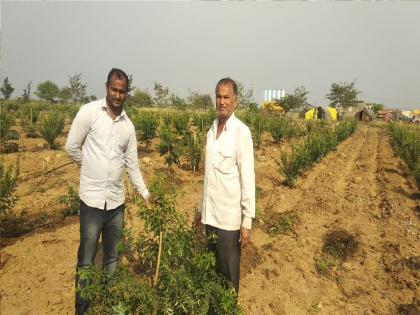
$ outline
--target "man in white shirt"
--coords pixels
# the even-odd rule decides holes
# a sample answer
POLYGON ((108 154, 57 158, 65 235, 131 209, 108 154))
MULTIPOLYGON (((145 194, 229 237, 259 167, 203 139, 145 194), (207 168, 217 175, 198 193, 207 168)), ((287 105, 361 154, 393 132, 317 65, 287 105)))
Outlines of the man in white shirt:
POLYGON ((237 85, 231 78, 224 78, 219 81, 216 87, 216 108, 218 115, 207 135, 205 162, 205 172, 202 199, 195 220, 196 226, 201 227, 203 223, 206 229, 206 233, 209 238, 208 246, 210 250, 214 252, 216 257, 216 268, 219 274, 231 282, 237 294, 239 289, 240 256, 241 248, 247 245, 250 239, 250 233, 252 225, 252 220, 255 216, 255 182, 253 148, 252 138, 249 128, 234 116, 234 111, 237 106, 237 85))
MULTIPOLYGON (((109 73, 106 84, 106 98, 83 105, 77 114, 72 124, 65 147, 68 154, 77 164, 81 166, 79 195, 81 200, 80 205, 80 242, 78 254, 77 270, 92 267, 95 256, 99 238, 102 233, 103 255, 103 267, 107 272, 112 273, 116 270, 118 258, 117 251, 117 246, 120 239, 124 221, 124 204, 125 196, 122 178, 122 173, 125 166, 131 182, 138 192, 147 200, 149 193, 139 169, 138 161, 136 136, 133 124, 123 109, 123 105, 126 98, 128 85, 128 77, 122 70, 113 68, 109 73)), ((75 304, 76 314, 84 314, 89 306, 89 301, 81 298, 77 291, 75 304)), ((86 281, 80 280, 76 272, 76 287, 82 287, 86 285, 86 281)))

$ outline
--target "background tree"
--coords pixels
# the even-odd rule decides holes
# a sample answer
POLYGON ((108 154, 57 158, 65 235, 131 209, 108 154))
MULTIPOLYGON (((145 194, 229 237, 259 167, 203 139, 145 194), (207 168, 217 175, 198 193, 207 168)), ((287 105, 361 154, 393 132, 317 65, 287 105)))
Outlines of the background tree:
POLYGON ((375 114, 379 113, 377 112, 384 109, 384 105, 379 103, 368 103, 365 105, 371 106, 371 107, 375 114))
POLYGON ((210 109, 214 107, 212 97, 208 94, 202 94, 198 92, 189 91, 190 95, 187 98, 188 102, 193 109, 210 109))
POLYGON ((357 101, 357 97, 360 92, 356 89, 355 85, 355 81, 349 83, 348 82, 332 83, 330 90, 330 93, 326 95, 326 98, 330 100, 332 107, 336 108, 343 107, 348 107, 354 105, 357 101))
POLYGON ((154 82, 154 90, 155 94, 154 101, 158 106, 164 106, 168 105, 169 88, 168 87, 164 87, 161 83, 157 82, 154 82))
POLYGON ((304 86, 298 86, 300 87, 296 87, 293 93, 294 94, 287 94, 282 101, 281 105, 285 110, 286 112, 292 109, 302 107, 307 104, 307 96, 309 93, 304 86))
POLYGON ((70 88, 68 86, 64 86, 59 92, 58 99, 59 97, 60 102, 64 103, 68 103, 72 97, 70 88))
POLYGON ((60 91, 60 90, 56 84, 51 81, 48 80, 43 82, 38 85, 37 90, 35 94, 42 99, 43 99, 51 103, 55 102, 58 97, 59 97, 60 91))
POLYGON ((129 106, 144 107, 151 107, 153 104, 153 100, 150 94, 147 90, 141 90, 137 88, 134 91, 133 95, 127 98, 127 105, 129 106))
POLYGON ((3 95, 4 99, 7 100, 9 99, 14 90, 14 89, 10 83, 8 79, 8 77, 5 77, 3 84, 0 90, 3 95))
POLYGON ((23 93, 21 97, 22 99, 25 103, 30 101, 31 89, 31 85, 32 81, 30 81, 27 85, 26 89, 23 90, 23 93))
POLYGON ((135 86, 133 84, 133 75, 129 74, 128 76, 127 91, 127 95, 132 95, 130 94, 135 88, 135 86))
POLYGON ((95 95, 92 95, 89 97, 90 101, 94 101, 98 99, 97 98, 95 95))
POLYGON ((83 102, 85 101, 86 94, 87 84, 81 82, 81 73, 77 73, 72 76, 68 75, 69 83, 69 89, 71 97, 71 101, 74 103, 83 102))
POLYGON ((170 106, 173 107, 174 107, 181 110, 185 110, 187 106, 187 102, 181 97, 177 95, 173 94, 171 94, 170 98, 169 96, 170 106))
POLYGON ((254 92, 252 88, 249 89, 245 88, 244 84, 240 81, 236 81, 238 90, 238 100, 239 106, 247 107, 251 105, 255 104, 254 95, 253 97, 254 92))

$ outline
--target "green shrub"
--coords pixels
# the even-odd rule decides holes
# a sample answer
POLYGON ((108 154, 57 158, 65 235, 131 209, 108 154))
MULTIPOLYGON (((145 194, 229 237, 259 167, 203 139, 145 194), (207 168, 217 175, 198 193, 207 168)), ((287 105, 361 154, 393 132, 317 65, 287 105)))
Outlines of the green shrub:
POLYGON ((173 120, 173 113, 166 111, 165 111, 161 114, 163 126, 164 127, 170 128, 172 126, 173 120))
POLYGON ((64 128, 65 120, 65 116, 58 111, 53 110, 45 117, 40 121, 39 128, 39 132, 44 139, 46 140, 50 147, 50 149, 56 149, 57 147, 55 143, 55 139, 61 134, 64 128))
POLYGON ((31 102, 32 103, 27 103, 21 106, 18 113, 22 127, 25 132, 27 137, 34 138, 36 138, 40 136, 37 132, 37 123, 39 119, 41 111, 41 107, 40 104, 35 103, 31 102))
POLYGON ((4 110, 0 110, 0 143, 2 144, 7 141, 11 126, 14 124, 14 117, 9 113, 8 113, 4 110))
POLYGON ((237 305, 233 288, 227 286, 217 274, 215 268, 215 258, 213 254, 208 252, 202 238, 197 237, 196 232, 187 224, 186 219, 176 210, 176 189, 166 177, 158 176, 152 182, 150 186, 151 195, 156 199, 148 208, 144 204, 140 205, 139 214, 144 223, 145 231, 132 245, 132 249, 137 255, 133 262, 132 269, 121 268, 113 277, 109 276, 96 269, 92 270, 83 270, 80 274, 82 279, 90 280, 90 284, 81 291, 82 296, 93 298, 91 312, 97 314, 208 314, 210 309, 217 314, 239 314, 240 310, 237 305), (140 272, 137 275, 133 270, 140 272))
POLYGON ((414 129, 410 130, 408 126, 400 124, 394 122, 390 124, 390 130, 392 141, 394 145, 394 149, 407 164, 408 167, 412 173, 419 189, 420 189, 420 135, 419 131, 414 129))
POLYGON ((251 111, 252 115, 250 129, 253 141, 254 146, 258 149, 260 149, 262 142, 262 136, 266 129, 266 120, 264 116, 262 115, 261 111, 251 111))
POLYGON ((210 115, 207 113, 195 113, 192 115, 192 119, 193 125, 195 125, 200 133, 203 132, 207 132, 210 128, 213 122, 214 118, 210 115))
POLYGON ((67 109, 66 111, 69 118, 70 122, 72 122, 76 116, 80 108, 80 105, 76 104, 70 104, 67 109))
POLYGON ((148 111, 142 111, 133 117, 133 123, 137 132, 137 136, 139 141, 146 144, 146 152, 155 137, 156 137, 157 129, 159 123, 159 119, 158 115, 152 112, 148 111))
POLYGON ((180 159, 182 155, 182 148, 181 141, 173 131, 170 127, 164 126, 160 129, 159 136, 160 140, 159 149, 160 156, 165 155, 165 162, 169 167, 173 164, 180 165, 180 159))
POLYGON ((179 135, 183 135, 189 130, 190 122, 190 117, 188 113, 177 113, 173 115, 173 125, 177 134, 179 135))
POLYGON ((276 236, 280 234, 284 234, 288 232, 293 230, 295 226, 299 219, 297 214, 296 213, 292 211, 288 211, 288 212, 281 213, 274 216, 270 221, 269 225, 268 230, 271 236, 276 236))
POLYGON ((191 168, 194 172, 198 171, 202 158, 205 139, 205 134, 199 134, 190 132, 186 132, 184 140, 183 155, 188 162, 191 168))
POLYGON ((69 185, 67 195, 62 195, 58 198, 58 202, 63 205, 65 206, 65 208, 62 213, 64 217, 72 216, 77 215, 80 207, 80 199, 78 193, 70 186, 69 185))
POLYGON ((302 172, 308 169, 316 162, 323 158, 326 154, 337 146, 339 142, 344 140, 354 132, 357 126, 356 121, 349 122, 345 121, 341 123, 333 130, 325 126, 320 125, 314 128, 310 128, 311 131, 308 135, 306 139, 301 145, 293 146, 290 154, 282 153, 280 159, 280 172, 285 178, 285 184, 291 187, 302 172))
POLYGON ((286 137, 288 126, 288 120, 282 117, 275 116, 271 116, 268 122, 268 130, 272 136, 273 140, 276 144, 280 143, 281 139, 286 137))
POLYGON ((328 275, 331 270, 335 265, 336 263, 334 259, 330 256, 326 255, 321 255, 323 256, 315 256, 314 259, 314 263, 315 269, 320 275, 324 275, 324 276, 328 275))
POLYGON ((337 137, 337 141, 340 142, 344 141, 347 138, 351 135, 353 134, 357 127, 357 121, 355 120, 351 120, 349 121, 344 121, 339 123, 336 127, 335 132, 337 137))
POLYGON ((0 214, 7 214, 8 210, 12 208, 17 200, 17 196, 15 194, 16 189, 18 182, 20 170, 19 165, 19 159, 14 166, 5 166, 3 159, 0 159, 0 214))

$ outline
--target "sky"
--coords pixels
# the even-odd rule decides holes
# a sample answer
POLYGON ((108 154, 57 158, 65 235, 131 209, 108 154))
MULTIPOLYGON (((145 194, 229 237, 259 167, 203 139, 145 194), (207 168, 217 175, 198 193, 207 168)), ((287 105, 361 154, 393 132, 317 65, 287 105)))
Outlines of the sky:
POLYGON ((325 97, 333 83, 355 81, 356 88, 361 91, 359 98, 368 102, 382 103, 389 108, 420 108, 420 1, 394 2, 323 2, 270 1, 247 2, 187 1, 148 2, 94 1, 1 1, 1 81, 7 76, 15 89, 13 97, 21 95, 28 82, 32 81, 33 91, 40 82, 51 80, 61 87, 68 83, 68 75, 81 73, 83 82, 87 82, 89 95, 93 94, 100 98, 105 95, 104 83, 108 72, 112 67, 119 67, 134 77, 134 86, 152 92, 155 80, 167 86, 171 92, 185 98, 191 91, 214 94, 214 87, 220 78, 229 76, 254 90, 255 101, 262 103, 264 89, 285 89, 287 93, 293 93, 294 88, 303 85, 309 91, 308 100, 312 105, 325 106, 329 103, 325 97))

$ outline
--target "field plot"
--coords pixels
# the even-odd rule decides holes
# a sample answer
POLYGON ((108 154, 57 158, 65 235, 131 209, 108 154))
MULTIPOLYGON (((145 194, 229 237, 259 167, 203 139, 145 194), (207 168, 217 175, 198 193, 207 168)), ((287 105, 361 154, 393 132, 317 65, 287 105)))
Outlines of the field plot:
MULTIPOLYGON (((259 188, 258 211, 252 235, 252 244, 242 253, 240 298, 239 302, 245 314, 398 314, 418 314, 420 290, 419 285, 420 247, 419 220, 420 206, 418 189, 406 165, 393 150, 386 125, 376 124, 361 124, 356 132, 296 180, 293 189, 285 186, 279 171, 280 148, 289 147, 288 141, 275 144, 269 139, 263 137, 260 149, 255 151, 256 184, 259 188)), ((73 314, 74 288, 74 275, 79 235, 77 217, 61 218, 64 206, 57 202, 58 197, 67 193, 69 185, 77 190, 78 169, 73 163, 50 173, 45 173, 69 161, 64 151, 44 149, 41 139, 22 138, 20 144, 21 182, 16 190, 20 200, 12 210, 16 220, 28 220, 33 231, 16 237, 9 230, 10 238, 2 238, 1 267, 1 314, 73 314)), ((178 198, 179 207, 191 223, 201 192, 203 173, 175 167, 170 170, 164 165, 164 160, 155 149, 146 153, 142 144, 139 159, 144 178, 148 183, 157 171, 166 171, 183 192, 178 198)), ((128 227, 136 231, 143 230, 136 207, 130 198, 128 203, 126 219, 128 227)), ((4 156, 7 163, 15 161, 18 154, 9 154, 4 156)), ((63 136, 56 141, 60 146, 66 141, 63 136)), ((154 149, 157 145, 156 138, 149 146, 154 149)))

